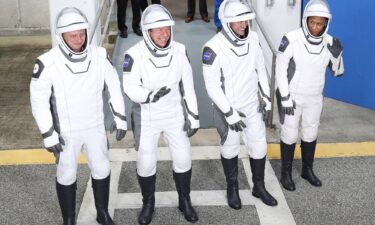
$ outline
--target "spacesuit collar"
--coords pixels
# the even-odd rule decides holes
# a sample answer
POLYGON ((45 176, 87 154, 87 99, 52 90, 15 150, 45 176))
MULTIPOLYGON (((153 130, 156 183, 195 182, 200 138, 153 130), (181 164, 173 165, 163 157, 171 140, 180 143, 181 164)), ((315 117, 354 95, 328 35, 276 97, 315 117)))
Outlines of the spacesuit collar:
POLYGON ((239 47, 244 45, 245 43, 246 42, 239 41, 235 41, 229 37, 229 36, 224 30, 223 28, 221 31, 221 32, 226 39, 233 45, 236 47, 239 47))
POLYGON ((86 60, 87 56, 87 53, 84 57, 75 59, 71 57, 64 51, 60 45, 58 45, 58 46, 60 50, 68 61, 75 63, 78 62, 82 62, 86 60))
POLYGON ((168 55, 170 51, 165 52, 167 53, 162 54, 158 53, 151 48, 150 47, 146 42, 144 39, 144 44, 145 44, 147 48, 154 57, 164 57, 168 55))

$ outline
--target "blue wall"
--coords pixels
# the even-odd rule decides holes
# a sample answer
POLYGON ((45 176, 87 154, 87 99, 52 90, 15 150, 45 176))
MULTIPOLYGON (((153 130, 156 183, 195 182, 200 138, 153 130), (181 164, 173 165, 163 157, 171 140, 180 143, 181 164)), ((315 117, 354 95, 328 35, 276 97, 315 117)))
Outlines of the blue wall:
MULTIPOLYGON (((352 1, 346 0, 328 0, 332 14, 332 18, 328 33, 335 37, 339 38, 344 47, 343 51, 345 71, 344 76, 340 78, 336 78, 330 75, 328 70, 324 94, 325 96, 345 102, 372 109, 375 109, 375 15, 375 0, 369 0, 352 1)), ((304 6, 308 1, 304 0, 304 6)))

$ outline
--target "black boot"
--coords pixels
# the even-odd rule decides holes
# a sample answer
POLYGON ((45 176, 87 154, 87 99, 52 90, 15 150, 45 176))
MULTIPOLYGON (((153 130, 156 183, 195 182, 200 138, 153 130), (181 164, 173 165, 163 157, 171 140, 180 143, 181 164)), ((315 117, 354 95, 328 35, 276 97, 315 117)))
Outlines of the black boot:
POLYGON ((265 165, 266 157, 265 157, 261 159, 256 159, 250 158, 250 163, 252 174, 252 180, 254 184, 252 195, 262 200, 264 204, 271 206, 276 206, 277 204, 277 200, 272 197, 267 191, 265 188, 264 181, 264 177, 265 165))
POLYGON ((115 225, 115 224, 109 214, 108 209, 109 196, 110 180, 110 174, 108 177, 100 180, 95 180, 97 179, 92 178, 92 185, 97 213, 97 219, 96 219, 99 224, 108 225, 115 225))
POLYGON ((295 191, 295 184, 292 179, 292 164, 294 156, 295 148, 295 143, 291 145, 286 144, 280 140, 281 165, 281 177, 280 181, 283 187, 287 190, 291 191, 295 191))
POLYGON ((238 180, 238 156, 235 157, 231 159, 227 159, 222 156, 221 155, 221 160, 223 167, 227 183, 227 198, 228 204, 231 208, 236 209, 240 209, 241 207, 241 200, 239 195, 238 180))
POLYGON ((322 183, 316 175, 314 174, 313 169, 313 165, 314 157, 316 146, 316 140, 312 142, 305 142, 301 139, 301 145, 302 165, 302 170, 301 177, 305 179, 311 184, 318 187, 322 186, 322 183))
POLYGON ((77 187, 76 182, 70 185, 63 185, 59 184, 56 180, 56 189, 59 202, 62 213, 64 225, 74 225, 76 224, 75 219, 75 215, 76 195, 76 191, 77 187))
POLYGON ((144 224, 148 224, 151 222, 155 206, 155 192, 156 174, 153 175, 148 177, 142 177, 138 175, 137 175, 143 198, 143 205, 140 213, 138 219, 138 223, 143 225, 144 224))
POLYGON ((182 173, 175 173, 173 170, 173 175, 175 182, 179 198, 179 210, 183 212, 185 219, 190 222, 194 223, 198 221, 198 216, 193 207, 192 206, 190 198, 190 184, 191 180, 192 170, 190 169, 189 171, 182 173))

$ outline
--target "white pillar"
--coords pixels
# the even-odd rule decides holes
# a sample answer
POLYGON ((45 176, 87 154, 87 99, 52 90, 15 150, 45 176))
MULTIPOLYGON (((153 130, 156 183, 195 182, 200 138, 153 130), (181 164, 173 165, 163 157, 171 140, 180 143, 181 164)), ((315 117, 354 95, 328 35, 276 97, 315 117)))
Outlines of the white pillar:
MULTIPOLYGON (((63 8, 68 7, 75 7, 81 10, 86 16, 89 22, 90 28, 88 29, 93 29, 95 25, 95 21, 96 15, 100 5, 98 0, 65 0, 63 1, 49 0, 50 16, 50 26, 52 42, 52 46, 56 46, 57 45, 57 41, 55 35, 55 28, 56 18, 58 14, 63 8)), ((100 39, 101 32, 100 27, 100 21, 99 19, 99 23, 95 31, 95 33, 91 43, 95 45, 99 43, 100 39)))

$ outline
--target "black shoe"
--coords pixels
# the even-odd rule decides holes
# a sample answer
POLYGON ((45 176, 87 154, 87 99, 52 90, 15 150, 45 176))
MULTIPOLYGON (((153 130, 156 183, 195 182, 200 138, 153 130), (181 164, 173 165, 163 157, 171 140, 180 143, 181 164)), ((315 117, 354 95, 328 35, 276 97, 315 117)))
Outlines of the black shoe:
POLYGON ((142 201, 143 201, 143 205, 140 213, 138 217, 138 223, 142 225, 146 225, 150 223, 151 223, 155 205, 155 190, 156 176, 154 173, 154 175, 147 177, 142 177, 138 175, 137 175, 143 198, 142 201))
POLYGON ((142 225, 146 225, 151 223, 154 210, 154 205, 152 204, 143 204, 141 211, 138 218, 138 223, 142 225))
POLYGON ((312 142, 306 142, 302 140, 301 141, 301 148, 302 164, 302 168, 301 177, 305 179, 312 185, 317 187, 321 187, 322 183, 316 175, 314 174, 313 169, 313 165, 314 157, 316 146, 316 140, 312 142))
POLYGON ((238 210, 236 209, 241 209, 242 203, 241 205, 241 200, 239 194, 238 182, 237 178, 238 176, 238 156, 235 157, 231 159, 227 159, 222 156, 221 155, 221 160, 223 167, 227 183, 227 197, 228 205, 232 208, 238 210))
POLYGON ((265 157, 261 159, 256 159, 250 158, 250 162, 251 170, 253 175, 252 180, 254 184, 253 190, 252 191, 252 195, 255 197, 260 198, 263 202, 265 204, 271 206, 275 206, 278 204, 276 199, 271 196, 265 188, 264 182, 264 178, 265 162, 266 157, 265 157))
POLYGON ((210 21, 209 17, 208 16, 207 14, 206 16, 202 16, 201 18, 204 22, 209 23, 210 21))
POLYGON ((128 36, 128 34, 126 30, 122 30, 124 31, 119 31, 119 34, 121 38, 127 38, 128 36))
POLYGON ((115 225, 115 224, 109 214, 108 209, 109 198, 110 182, 110 175, 105 178, 99 180, 92 178, 92 185, 95 203, 96 208, 97 212, 97 219, 96 219, 99 224, 106 225, 115 225))
POLYGON ((191 16, 186 16, 185 19, 185 23, 189 23, 193 21, 194 18, 191 16))
POLYGON ((143 36, 142 31, 141 32, 140 28, 137 28, 133 30, 135 34, 139 36, 143 36))
POLYGON ((56 181, 56 189, 59 202, 63 218, 63 224, 66 225, 76 225, 75 218, 75 214, 76 196, 76 192, 77 186, 76 182, 70 185, 62 185, 56 181))
POLYGON ((199 218, 191 203, 190 196, 190 186, 192 170, 190 169, 189 171, 182 173, 175 173, 173 170, 173 177, 175 181, 176 187, 178 193, 179 199, 179 210, 182 211, 186 220, 193 223, 197 222, 199 218))
POLYGON ((289 191, 295 191, 296 189, 295 184, 292 178, 292 164, 294 156, 295 148, 295 143, 291 145, 286 144, 280 140, 281 165, 281 175, 280 182, 285 189, 289 191))

